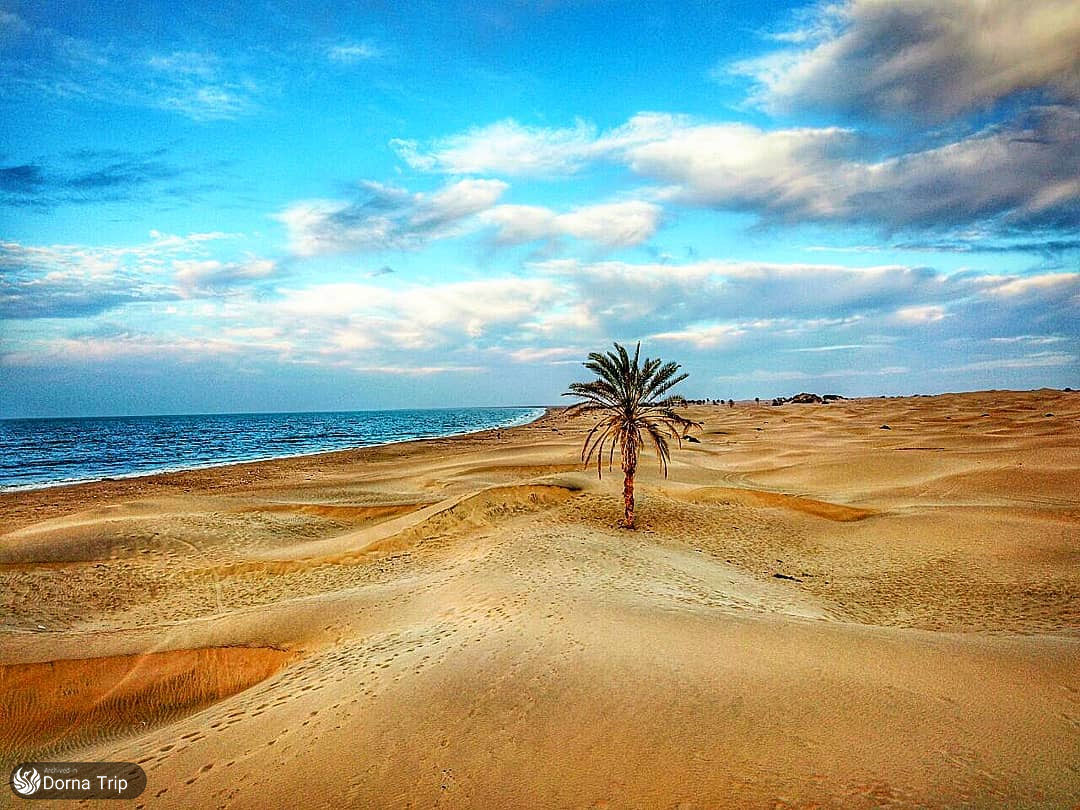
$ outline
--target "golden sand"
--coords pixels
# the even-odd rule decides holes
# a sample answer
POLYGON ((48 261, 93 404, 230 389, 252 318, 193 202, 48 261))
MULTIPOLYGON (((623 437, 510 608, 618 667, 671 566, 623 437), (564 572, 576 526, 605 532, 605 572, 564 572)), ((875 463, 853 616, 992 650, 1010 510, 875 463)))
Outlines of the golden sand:
POLYGON ((0 753, 39 757, 97 739, 126 734, 190 712, 234 694, 264 680, 295 657, 275 649, 238 647, 186 650, 84 659, 65 659, 48 662, 0 665, 0 753))
POLYGON ((1039 391, 844 401, 828 405, 693 407, 701 441, 674 452, 668 479, 647 456, 638 472, 638 532, 623 531, 619 469, 599 480, 576 462, 588 420, 567 421, 558 411, 524 428, 308 457, 0 496, 0 665, 0 756, 6 765, 45 745, 59 758, 139 761, 150 779, 140 803, 148 807, 268 808, 283 797, 305 807, 682 807, 1075 806, 1080 793, 1080 394, 1039 391))

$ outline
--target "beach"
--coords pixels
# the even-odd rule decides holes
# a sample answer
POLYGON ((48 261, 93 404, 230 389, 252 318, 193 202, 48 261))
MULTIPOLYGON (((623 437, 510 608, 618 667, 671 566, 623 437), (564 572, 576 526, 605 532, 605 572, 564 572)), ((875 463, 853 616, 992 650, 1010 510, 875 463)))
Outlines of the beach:
POLYGON ((637 472, 638 530, 623 530, 619 457, 601 479, 578 458, 591 420, 554 409, 528 425, 445 438, 0 495, 0 764, 36 759, 135 761, 147 771, 147 789, 133 806, 150 808, 377 807, 1072 807, 1080 803, 1080 393, 1044 389, 797 404, 693 405, 684 412, 704 425, 673 452, 667 477, 645 453, 637 472))

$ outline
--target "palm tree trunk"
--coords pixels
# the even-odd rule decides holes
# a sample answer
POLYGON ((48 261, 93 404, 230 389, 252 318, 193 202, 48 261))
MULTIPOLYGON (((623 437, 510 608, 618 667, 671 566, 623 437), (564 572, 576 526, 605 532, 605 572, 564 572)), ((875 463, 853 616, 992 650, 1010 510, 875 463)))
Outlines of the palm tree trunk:
POLYGON ((634 493, 634 485, 635 467, 629 467, 624 470, 624 484, 623 491, 625 515, 625 528, 632 530, 635 528, 634 493))

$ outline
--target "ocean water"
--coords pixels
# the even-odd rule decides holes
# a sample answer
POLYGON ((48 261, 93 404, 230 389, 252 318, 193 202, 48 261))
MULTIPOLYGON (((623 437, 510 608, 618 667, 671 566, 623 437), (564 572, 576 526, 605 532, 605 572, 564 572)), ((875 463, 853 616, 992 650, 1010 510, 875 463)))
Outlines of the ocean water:
POLYGON ((523 424, 541 416, 544 408, 512 407, 298 413, 29 419, 0 420, 0 490, 35 488, 65 483, 115 478, 360 447, 421 438, 438 437, 523 424))

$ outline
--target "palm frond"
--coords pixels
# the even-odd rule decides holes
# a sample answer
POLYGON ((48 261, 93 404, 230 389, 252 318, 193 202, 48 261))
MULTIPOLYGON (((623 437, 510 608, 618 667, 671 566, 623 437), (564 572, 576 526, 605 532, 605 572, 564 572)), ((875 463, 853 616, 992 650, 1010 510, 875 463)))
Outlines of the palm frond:
POLYGON ((685 373, 675 377, 680 367, 677 363, 669 362, 659 369, 650 381, 649 385, 643 396, 646 400, 651 401, 659 397, 679 383, 686 379, 689 375, 685 373))
POLYGON ((638 341, 632 354, 619 343, 614 343, 614 351, 590 353, 584 367, 597 376, 591 381, 571 383, 564 395, 581 399, 567 409, 567 415, 601 414, 602 418, 587 432, 582 449, 582 462, 588 466, 595 455, 598 475, 602 475, 603 458, 606 450, 609 469, 613 466, 615 449, 620 451, 624 469, 629 473, 636 467, 637 457, 647 438, 658 456, 662 470, 666 476, 670 454, 670 439, 674 438, 680 447, 684 434, 702 425, 679 414, 673 409, 685 404, 683 398, 668 392, 689 376, 679 372, 680 364, 641 356, 641 345, 638 341))
MULTIPOLYGON (((655 424, 650 422, 645 422, 645 428, 647 433, 652 441, 658 455, 661 471, 666 477, 670 453, 670 449, 666 438, 661 430, 659 430, 655 424)), ((681 445, 681 440, 677 433, 674 434, 681 445)))

